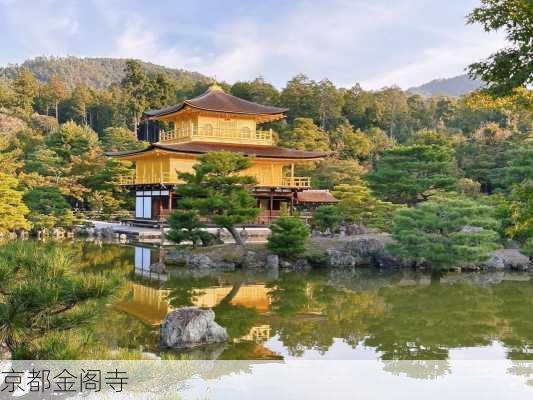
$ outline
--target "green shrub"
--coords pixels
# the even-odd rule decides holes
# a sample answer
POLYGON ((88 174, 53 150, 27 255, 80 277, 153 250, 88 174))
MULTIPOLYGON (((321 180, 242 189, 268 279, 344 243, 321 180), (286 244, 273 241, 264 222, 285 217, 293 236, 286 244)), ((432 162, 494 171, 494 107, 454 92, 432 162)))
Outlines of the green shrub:
POLYGON ((268 238, 267 246, 273 253, 285 258, 293 258, 305 251, 305 244, 306 240, 309 236, 309 229, 299 218, 293 217, 280 217, 270 225, 271 233, 268 238))
POLYGON ((315 212, 311 221, 311 225, 315 228, 322 232, 329 230, 331 232, 335 231, 338 227, 342 219, 342 217, 337 206, 333 206, 321 206, 317 208, 315 212))
POLYGON ((470 198, 451 194, 445 197, 434 196, 428 201, 420 203, 415 207, 397 210, 393 226, 393 236, 395 243, 388 246, 391 252, 399 256, 410 258, 422 263, 426 263, 434 269, 443 269, 460 265, 461 263, 482 261, 487 258, 489 252, 499 247, 497 230, 499 223, 494 217, 494 208, 480 203, 470 198))

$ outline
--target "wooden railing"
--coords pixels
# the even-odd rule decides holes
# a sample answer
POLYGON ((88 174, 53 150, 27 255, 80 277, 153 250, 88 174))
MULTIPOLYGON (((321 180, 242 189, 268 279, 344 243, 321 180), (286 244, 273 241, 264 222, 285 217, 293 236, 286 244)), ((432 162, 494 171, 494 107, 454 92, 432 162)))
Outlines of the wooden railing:
POLYGON ((282 184, 281 186, 291 187, 302 188, 309 188, 311 185, 311 181, 310 177, 286 177, 282 178, 282 184))
POLYGON ((211 139, 222 142, 231 142, 255 144, 273 144, 273 133, 271 129, 267 131, 238 128, 230 128, 226 127, 222 128, 218 128, 214 127, 209 129, 204 126, 204 127, 189 129, 191 128, 170 130, 171 131, 160 132, 160 142, 178 142, 187 140, 202 139, 211 139))
MULTIPOLYGON (((143 184, 167 184, 178 183, 179 181, 176 174, 171 175, 167 172, 163 172, 161 173, 154 173, 137 176, 133 175, 123 175, 119 176, 119 184, 123 186, 143 184)), ((311 185, 311 179, 308 177, 282 177, 280 183, 272 185, 270 184, 264 185, 259 182, 258 186, 278 186, 296 188, 309 188, 311 185)))
POLYGON ((177 176, 172 178, 168 172, 164 172, 160 173, 147 174, 138 176, 134 175, 123 175, 119 176, 119 184, 122 185, 150 184, 163 183, 177 183, 178 181, 177 176))

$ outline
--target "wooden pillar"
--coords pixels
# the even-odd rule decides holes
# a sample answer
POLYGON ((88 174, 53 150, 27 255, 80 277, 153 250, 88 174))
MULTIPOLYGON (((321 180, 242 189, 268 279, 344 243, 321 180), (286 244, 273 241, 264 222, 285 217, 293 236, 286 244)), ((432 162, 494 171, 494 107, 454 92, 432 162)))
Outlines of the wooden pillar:
POLYGON ((273 202, 273 192, 271 189, 270 193, 269 204, 269 222, 273 221, 272 220, 273 202))
POLYGON ((159 219, 161 220, 163 217, 163 204, 162 199, 161 192, 160 190, 159 201, 159 219))
POLYGON ((172 210, 172 192, 173 192, 172 188, 169 188, 169 201, 168 205, 169 215, 172 210))
POLYGON ((294 185, 294 163, 291 163, 291 186, 294 185))
POLYGON ((294 200, 296 192, 291 192, 290 203, 290 214, 292 217, 294 210, 294 200))

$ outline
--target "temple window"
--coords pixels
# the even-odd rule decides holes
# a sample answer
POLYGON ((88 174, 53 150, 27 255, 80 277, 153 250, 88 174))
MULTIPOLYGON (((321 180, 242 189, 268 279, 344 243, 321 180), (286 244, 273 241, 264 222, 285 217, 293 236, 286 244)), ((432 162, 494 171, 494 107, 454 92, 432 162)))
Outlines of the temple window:
POLYGON ((241 138, 245 139, 249 139, 251 136, 251 131, 249 127, 245 127, 241 128, 241 138))
POLYGON ((207 136, 212 136, 213 134, 213 126, 210 124, 206 124, 203 126, 204 134, 207 136))

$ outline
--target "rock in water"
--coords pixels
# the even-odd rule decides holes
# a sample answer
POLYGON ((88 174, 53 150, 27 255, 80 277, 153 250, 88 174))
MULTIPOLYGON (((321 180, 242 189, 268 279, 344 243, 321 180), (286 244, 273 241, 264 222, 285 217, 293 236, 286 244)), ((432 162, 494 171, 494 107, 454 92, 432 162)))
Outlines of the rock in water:
POLYGON ((490 257, 488 263, 487 263, 489 267, 503 268, 507 268, 517 270, 526 270, 530 269, 531 265, 529 258, 516 249, 502 249, 490 253, 490 257))
POLYGON ((156 262, 158 263, 151 264, 149 268, 151 273, 152 272, 159 274, 165 274, 166 272, 166 267, 164 263, 162 262, 156 262))
POLYGON ((211 310, 204 310, 194 307, 185 307, 170 312, 166 317, 160 328, 160 343, 162 347, 183 348, 190 348, 203 345, 227 341, 228 337, 227 330, 215 322, 215 313, 211 310))

